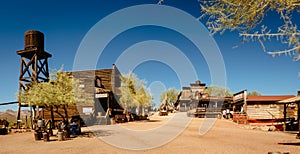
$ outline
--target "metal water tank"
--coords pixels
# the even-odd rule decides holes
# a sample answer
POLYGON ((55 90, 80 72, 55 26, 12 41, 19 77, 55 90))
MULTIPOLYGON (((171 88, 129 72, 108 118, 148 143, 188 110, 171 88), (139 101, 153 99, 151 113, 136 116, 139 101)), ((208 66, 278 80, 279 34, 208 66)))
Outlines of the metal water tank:
POLYGON ((24 41, 25 39, 24 49, 26 50, 30 50, 34 49, 42 51, 44 51, 44 34, 41 32, 34 30, 30 30, 25 32, 25 37, 24 41))

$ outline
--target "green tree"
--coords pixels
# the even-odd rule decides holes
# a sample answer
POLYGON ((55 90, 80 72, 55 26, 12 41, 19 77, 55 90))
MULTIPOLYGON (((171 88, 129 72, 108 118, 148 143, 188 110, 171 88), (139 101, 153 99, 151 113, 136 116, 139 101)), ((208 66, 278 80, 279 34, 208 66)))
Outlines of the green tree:
POLYGON ((131 73, 126 74, 121 77, 121 85, 120 89, 121 93, 120 102, 121 106, 126 110, 123 112, 126 112, 131 109, 136 108, 138 108, 138 110, 142 107, 146 107, 151 105, 152 96, 151 95, 147 89, 145 87, 146 82, 147 81, 138 79, 138 78, 134 73, 130 72, 131 73))
POLYGON ((243 39, 243 41, 259 41, 264 51, 274 56, 282 54, 294 54, 296 60, 300 60, 300 44, 299 40, 300 36, 300 32, 296 24, 293 23, 297 20, 300 12, 300 4, 299 0, 229 0, 213 0, 207 1, 203 0, 199 0, 199 1, 203 15, 198 18, 205 21, 210 31, 214 34, 218 32, 223 32, 227 30, 233 31, 235 30, 239 31, 240 35, 243 39), (262 25, 263 20, 264 20, 269 13, 273 13, 278 14, 278 18, 282 20, 282 25, 277 27, 274 29, 268 29, 268 25, 262 25), (279 41, 287 47, 282 50, 278 50, 274 51, 270 50, 266 45, 265 41, 279 41), (261 25, 263 26, 260 31, 255 30, 256 27, 261 25))
POLYGON ((262 94, 254 90, 254 91, 247 93, 247 96, 261 96, 262 94))
POLYGON ((60 70, 55 73, 50 74, 49 82, 33 82, 30 87, 28 91, 20 91, 18 97, 19 101, 23 103, 29 104, 29 106, 38 106, 49 107, 51 110, 51 114, 53 111, 62 117, 64 121, 68 122, 68 116, 67 109, 68 105, 75 105, 76 103, 83 104, 81 103, 89 104, 93 104, 93 99, 92 95, 88 94, 82 89, 79 88, 79 80, 72 77, 70 73, 63 72, 60 70), (58 111, 61 106, 64 110, 64 115, 58 111))
POLYGON ((216 86, 209 86, 211 87, 207 87, 204 91, 204 93, 206 93, 210 96, 221 96, 223 97, 228 96, 232 96, 232 95, 229 89, 227 88, 220 87, 216 86))
POLYGON ((179 93, 181 92, 179 91, 174 88, 171 88, 167 90, 162 92, 160 96, 160 100, 163 104, 164 103, 166 102, 164 101, 171 102, 174 104, 177 100, 179 93))

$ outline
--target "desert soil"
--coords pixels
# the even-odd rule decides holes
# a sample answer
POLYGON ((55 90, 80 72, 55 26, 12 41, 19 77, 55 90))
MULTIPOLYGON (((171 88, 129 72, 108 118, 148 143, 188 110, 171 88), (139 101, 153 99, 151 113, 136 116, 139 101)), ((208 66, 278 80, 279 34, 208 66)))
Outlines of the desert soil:
MULTIPOLYGON (((203 118, 193 118, 183 132, 169 142, 152 149, 134 150, 123 149, 106 143, 102 138, 98 136, 85 134, 65 141, 57 141, 57 137, 54 136, 50 137, 50 142, 39 141, 35 141, 32 132, 22 133, 11 133, 7 135, 0 135, 0 153, 55 153, 57 154, 62 153, 66 154, 73 153, 174 153, 206 153, 210 154, 223 153, 237 154, 244 153, 266 154, 270 152, 288 153, 295 154, 300 153, 300 140, 295 138, 295 134, 275 131, 266 131, 249 129, 244 126, 246 125, 239 125, 229 120, 221 119, 217 119, 211 129, 205 135, 199 135, 199 128, 205 119, 203 118)), ((150 122, 141 121, 137 122, 132 122, 120 124, 115 124, 125 128, 137 130, 141 131, 154 129, 162 126, 171 119, 173 115, 161 117, 155 115, 150 118, 150 122)), ((116 132, 112 131, 105 136, 119 136, 116 132)), ((131 142, 131 138, 119 140, 118 142, 131 142)), ((99 126, 108 129, 113 125, 107 126, 99 126)), ((87 132, 89 128, 83 128, 83 132, 87 132)), ((165 134, 155 134, 163 138, 165 134)))

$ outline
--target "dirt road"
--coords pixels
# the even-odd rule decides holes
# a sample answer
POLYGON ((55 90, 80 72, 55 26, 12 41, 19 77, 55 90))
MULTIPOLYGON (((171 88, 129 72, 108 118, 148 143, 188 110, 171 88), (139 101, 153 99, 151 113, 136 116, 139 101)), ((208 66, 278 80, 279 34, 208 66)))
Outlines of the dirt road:
MULTIPOLYGON (((85 135, 65 141, 56 141, 56 137, 51 137, 52 141, 48 142, 38 141, 34 141, 33 133, 25 133, 4 135, 0 136, 0 153, 57 153, 55 154, 63 153, 67 154, 72 153, 206 153, 210 154, 221 153, 243 153, 266 154, 269 152, 288 152, 292 154, 300 153, 300 140, 295 139, 295 134, 292 134, 280 132, 269 132, 258 130, 252 130, 244 128, 243 125, 239 125, 227 120, 218 119, 212 128, 205 134, 201 136, 199 134, 199 126, 203 123, 204 119, 196 118, 191 120, 191 121, 181 134, 176 137, 169 142, 156 148, 145 150, 127 150, 113 146, 103 141, 104 137, 117 136, 119 132, 107 126, 103 127, 106 131, 98 130, 98 137, 89 137, 85 135)), ((129 129, 133 129, 141 131, 156 128, 166 123, 169 117, 153 117, 150 122, 133 122, 122 124, 116 124, 129 129)), ((130 142, 135 139, 134 135, 132 138, 124 138, 117 142, 130 142)), ((166 134, 155 134, 154 137, 161 136, 163 138, 166 134)), ((159 142, 159 137, 156 142, 159 142)))

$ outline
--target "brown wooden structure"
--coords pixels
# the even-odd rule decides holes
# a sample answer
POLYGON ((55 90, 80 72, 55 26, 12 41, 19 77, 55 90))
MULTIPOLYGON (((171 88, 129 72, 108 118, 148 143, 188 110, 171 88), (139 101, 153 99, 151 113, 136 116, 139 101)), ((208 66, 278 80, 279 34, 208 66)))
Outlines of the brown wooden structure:
POLYGON ((230 105, 232 101, 232 97, 231 96, 227 97, 217 96, 210 96, 206 93, 203 91, 207 88, 205 83, 201 83, 198 79, 195 83, 191 83, 189 87, 182 87, 182 90, 180 98, 180 111, 187 111, 189 116, 198 117, 216 117, 221 114, 221 110, 226 108, 230 108, 231 106, 230 105))
POLYGON ((198 80, 194 82, 196 83, 191 83, 189 87, 182 87, 181 95, 180 96, 179 107, 179 111, 181 111, 185 112, 189 110, 189 109, 193 107, 194 103, 192 102, 198 101, 199 94, 203 93, 203 92, 206 88, 206 84, 200 82, 202 81, 198 80))
POLYGON ((205 117, 216 117, 221 115, 221 111, 225 109, 232 101, 232 97, 212 96, 207 95, 209 94, 199 94, 198 100, 194 100, 192 103, 191 107, 192 109, 192 113, 194 117, 198 117, 202 118, 205 117))
MULTIPOLYGON (((30 30, 25 32, 24 46, 24 50, 20 50, 16 52, 20 57, 21 55, 20 64, 19 89, 20 93, 21 92, 29 89, 31 83, 34 82, 47 82, 49 77, 48 62, 48 57, 49 59, 52 55, 44 51, 44 34, 38 31, 32 30, 30 30)), ((19 102, 18 107, 18 114, 17 119, 19 125, 21 107, 27 107, 28 105, 29 104, 23 102, 19 102)))
MULTIPOLYGON (((121 95, 119 88, 121 85, 121 74, 118 69, 114 64, 112 68, 112 69, 87 70, 83 71, 77 71, 71 72, 74 77, 80 80, 81 88, 88 93, 92 95, 94 95, 95 100, 95 104, 93 108, 95 116, 97 116, 106 115, 109 111, 113 115, 123 111, 123 109, 118 103, 118 101, 121 95)), ((79 111, 80 114, 83 111, 79 111)))
MULTIPOLYGON (((298 96, 294 97, 279 101, 280 102, 276 102, 279 104, 283 104, 284 106, 284 113, 283 111, 285 121, 285 123, 288 115, 286 114, 288 114, 287 109, 290 107, 297 108, 296 112, 297 116, 296 123, 298 124, 298 128, 299 132, 297 135, 297 138, 300 139, 300 93, 298 90, 298 96), (296 105, 297 103, 297 107, 296 105)), ((283 125, 285 126, 284 129, 286 129, 286 123, 283 125)))
MULTIPOLYGON (((74 78, 79 79, 80 83, 79 87, 85 91, 89 95, 94 99, 94 104, 85 104, 85 98, 81 99, 82 102, 77 102, 76 106, 68 106, 67 110, 69 117, 73 117, 80 116, 88 125, 97 124, 109 124, 110 118, 116 118, 116 120, 122 121, 122 116, 124 120, 125 115, 123 115, 123 108, 118 104, 118 100, 121 94, 119 88, 121 85, 121 74, 115 65, 113 65, 112 69, 87 70, 80 71, 66 72, 62 72, 73 76, 74 78)), ((49 120, 51 114, 49 108, 44 108, 42 112, 43 119, 49 120)), ((54 112, 54 121, 58 121, 62 120, 61 115, 54 112)), ((62 108, 58 111, 64 116, 64 111, 62 108)))
POLYGON ((255 124, 259 125, 274 126, 280 130, 285 130, 287 118, 293 119, 297 117, 297 105, 291 105, 290 99, 296 97, 292 95, 285 95, 263 96, 247 96, 247 91, 245 90, 238 93, 234 94, 233 98, 233 102, 232 104, 234 113, 233 116, 234 121, 242 121, 234 119, 240 119, 241 115, 243 116, 243 120, 246 120, 247 122, 243 121, 242 123, 249 123, 255 125, 255 124), (287 101, 281 101, 285 99, 287 101))
POLYGON ((276 102, 278 101, 294 97, 293 95, 279 95, 277 96, 247 96, 247 114, 250 120, 253 119, 284 119, 284 114, 285 112, 288 117, 293 117, 294 115, 295 108, 287 108, 283 106, 285 105, 279 104, 276 102))
POLYGON ((168 114, 168 112, 172 112, 176 109, 175 108, 171 106, 167 100, 163 100, 165 101, 160 105, 159 110, 159 115, 162 116, 167 116, 168 114))

